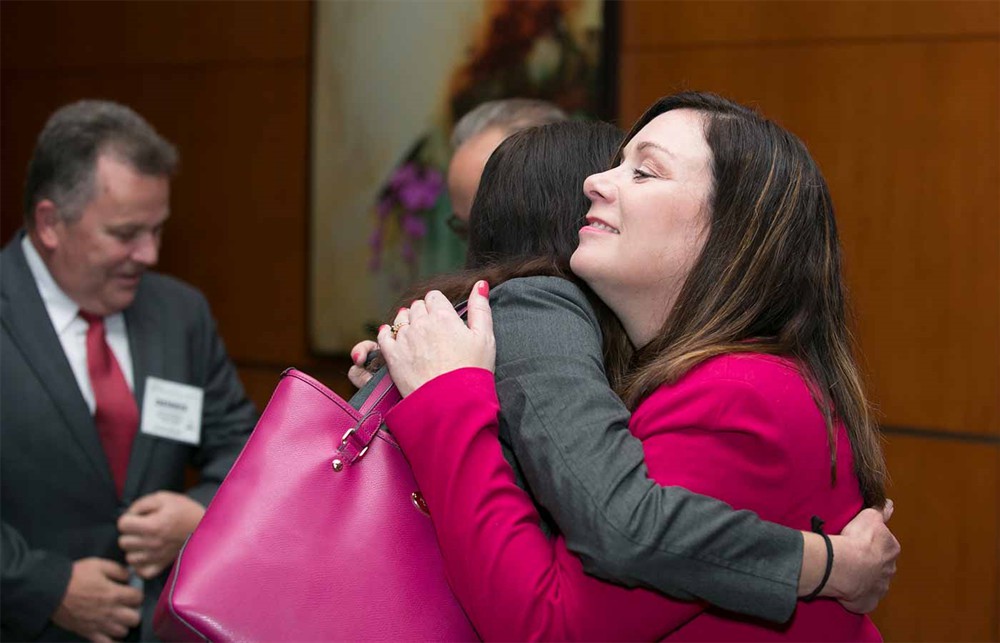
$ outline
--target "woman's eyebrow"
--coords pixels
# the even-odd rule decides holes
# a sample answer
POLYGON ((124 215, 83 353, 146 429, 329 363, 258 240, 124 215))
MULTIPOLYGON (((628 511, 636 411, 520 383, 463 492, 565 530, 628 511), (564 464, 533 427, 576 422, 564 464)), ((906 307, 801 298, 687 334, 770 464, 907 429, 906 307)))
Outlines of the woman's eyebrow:
POLYGON ((652 141, 644 141, 639 143, 636 149, 637 152, 640 152, 648 148, 652 148, 656 150, 660 151, 666 154, 671 157, 676 159, 676 155, 667 148, 652 141))

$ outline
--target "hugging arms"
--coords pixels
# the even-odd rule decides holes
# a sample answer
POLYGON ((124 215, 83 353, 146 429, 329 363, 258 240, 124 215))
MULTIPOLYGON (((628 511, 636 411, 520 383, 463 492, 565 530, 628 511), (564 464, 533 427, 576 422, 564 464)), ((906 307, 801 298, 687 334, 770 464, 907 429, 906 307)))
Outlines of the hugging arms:
MULTIPOLYGON (((610 388, 604 375, 598 321, 585 295, 571 282, 551 276, 509 280, 491 292, 496 348, 496 393, 501 409, 495 420, 500 441, 539 508, 554 520, 561 539, 544 541, 533 535, 532 549, 544 559, 531 566, 488 565, 511 544, 487 526, 467 524, 475 512, 462 510, 454 489, 484 490, 480 461, 469 459, 469 481, 459 475, 439 481, 443 455, 426 452, 437 444, 455 444, 463 415, 448 421, 436 400, 433 413, 420 413, 419 400, 403 401, 387 422, 409 457, 438 529, 442 538, 443 552, 456 593, 484 638, 620 638, 649 639, 661 637, 708 604, 777 623, 788 621, 798 600, 818 585, 826 562, 820 537, 769 522, 748 511, 735 511, 725 502, 675 486, 661 486, 649 477, 641 443, 628 430, 629 413, 610 388), (602 619, 559 618, 595 604, 606 604, 619 612, 637 615, 625 629, 618 619, 605 630, 602 619), (633 587, 645 587, 696 603, 672 603, 651 592, 633 592, 624 598, 613 585, 580 578, 584 570, 603 579, 633 587), (539 585, 561 589, 560 601, 538 600, 539 585), (513 602, 498 610, 498 588, 508 588, 513 602), (818 539, 818 550, 803 547, 810 537, 818 539), (457 524, 446 519, 457 512, 463 517, 457 524), (652 612, 657 619, 637 617, 652 612)), ((834 540, 834 569, 823 595, 836 597, 855 611, 870 611, 888 588, 899 547, 875 510, 867 509, 834 540)), ((511 498, 516 518, 504 514, 524 535, 542 519, 521 499, 511 498)), ((508 464, 491 457, 492 471, 499 476, 512 475, 508 464)), ((422 347, 440 358, 448 347, 430 344, 422 347)), ((459 451, 452 455, 457 471, 467 454, 459 451)), ((517 493, 508 481, 499 482, 506 496, 517 493)), ((475 439, 496 442, 495 437, 481 435, 475 439)), ((404 392, 408 383, 396 382, 404 392)))

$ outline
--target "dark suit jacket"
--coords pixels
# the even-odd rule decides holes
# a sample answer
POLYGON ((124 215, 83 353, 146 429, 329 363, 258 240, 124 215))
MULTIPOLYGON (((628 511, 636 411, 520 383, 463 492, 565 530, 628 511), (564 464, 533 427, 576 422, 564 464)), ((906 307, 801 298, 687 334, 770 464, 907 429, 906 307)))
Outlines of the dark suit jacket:
MULTIPOLYGON (((184 491, 186 465, 193 464, 201 471, 200 483, 186 493, 206 506, 242 448, 255 423, 256 413, 220 340, 206 300, 198 291, 176 279, 150 272, 143 277, 133 304, 124 312, 134 372, 135 394, 141 411, 147 375, 204 388, 201 440, 199 447, 137 433, 121 501, 118 497, 97 431, 30 272, 20 244, 23 232, 5 247, 0 257, 2 287, 0 357, 0 472, 2 479, 2 573, 0 631, 4 640, 64 640, 76 637, 52 624, 50 618, 65 592, 74 560, 94 556, 125 562, 117 543, 116 522, 122 512, 139 497, 159 490, 184 491)), ((151 639, 151 613, 167 573, 145 584, 142 638, 151 639)))

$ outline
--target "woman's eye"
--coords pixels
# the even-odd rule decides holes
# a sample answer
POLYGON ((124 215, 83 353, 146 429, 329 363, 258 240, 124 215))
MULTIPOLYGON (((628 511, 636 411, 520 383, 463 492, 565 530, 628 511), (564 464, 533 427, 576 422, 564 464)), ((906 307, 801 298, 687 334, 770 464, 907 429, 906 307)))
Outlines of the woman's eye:
POLYGON ((633 168, 633 179, 642 179, 651 178, 653 175, 644 171, 640 168, 633 168))

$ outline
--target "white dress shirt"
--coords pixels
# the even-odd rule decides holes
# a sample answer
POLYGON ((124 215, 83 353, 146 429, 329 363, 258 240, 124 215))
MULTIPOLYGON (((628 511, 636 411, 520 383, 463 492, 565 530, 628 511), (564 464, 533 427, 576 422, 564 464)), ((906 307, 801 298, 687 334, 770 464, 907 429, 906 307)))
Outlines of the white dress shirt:
MULTIPOLYGON (((52 324, 57 334, 83 397, 91 413, 95 412, 96 405, 87 364, 86 336, 89 324, 78 315, 80 307, 61 290, 26 234, 22 240, 22 249, 52 324)), ((117 313, 104 318, 106 339, 123 373, 130 390, 134 392, 133 367, 123 313, 117 313)))

